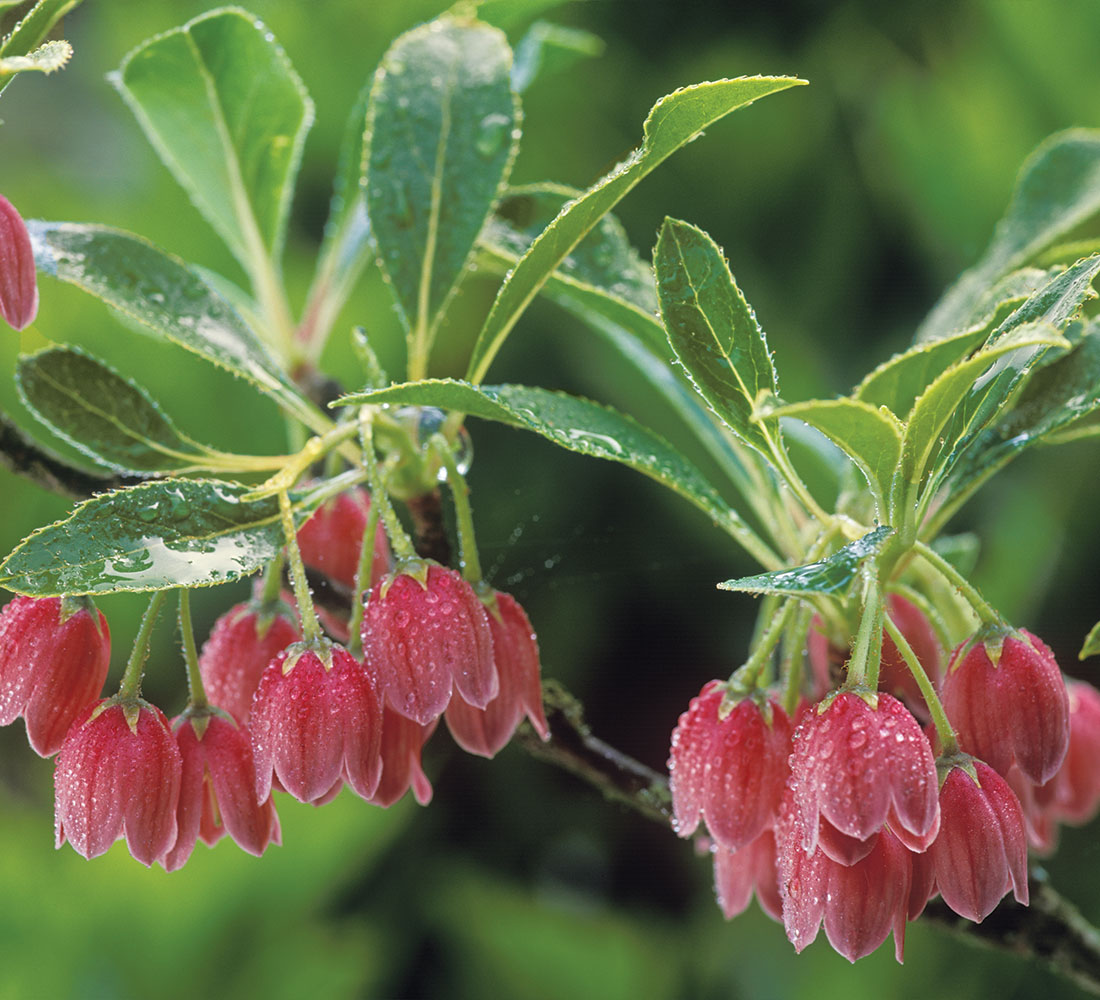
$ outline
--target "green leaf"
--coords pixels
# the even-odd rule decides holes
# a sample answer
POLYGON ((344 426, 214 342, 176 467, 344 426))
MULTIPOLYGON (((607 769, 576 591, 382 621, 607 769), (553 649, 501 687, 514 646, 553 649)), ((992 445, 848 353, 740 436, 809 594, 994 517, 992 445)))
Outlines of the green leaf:
POLYGON ((1022 168, 1006 214, 998 224, 991 242, 979 263, 964 273, 944 295, 920 327, 916 339, 918 343, 941 339, 963 329, 975 305, 1002 276, 1028 262, 1100 211, 1100 132, 1077 129, 1057 134, 1046 141, 1032 154, 1022 168))
POLYGON ((661 229, 654 255, 659 300, 668 340, 695 387, 718 416, 740 438, 766 456, 770 453, 765 429, 754 419, 761 396, 774 396, 778 391, 777 378, 765 337, 732 276, 721 251, 706 233, 687 223, 667 218, 661 229))
POLYGON ((0 587, 31 596, 78 595, 215 585, 250 574, 269 562, 284 544, 277 498, 246 502, 240 498, 253 488, 216 480, 179 480, 151 482, 98 496, 77 506, 68 518, 38 530, 13 550, 0 566, 0 587))
POLYGON ((333 405, 398 403, 435 406, 529 430, 568 450, 624 464, 656 480, 695 504, 735 537, 765 565, 774 564, 775 558, 759 541, 736 512, 731 509, 695 467, 673 447, 629 417, 594 402, 545 389, 514 385, 476 386, 461 381, 433 379, 399 385, 377 391, 352 394, 337 400, 333 405))
POLYGON ((312 103, 286 55, 259 21, 242 10, 229 8, 209 12, 177 28, 148 40, 128 54, 112 80, 135 114, 151 143, 195 204, 250 274, 267 269, 264 260, 279 261, 284 240, 287 214, 304 138, 313 117, 312 103))
MULTIPOLYGON (((39 0, 0 42, 0 65, 24 58, 34 59, 34 53, 40 46, 47 51, 42 54, 47 60, 56 58, 62 47, 69 47, 67 42, 53 42, 42 45, 44 39, 54 25, 69 12, 79 5, 82 0, 39 0)), ((0 68, 0 92, 9 85, 18 69, 10 69, 5 72, 0 68)), ((21 66, 28 69, 43 68, 38 66, 21 66)))
POLYGON ((604 43, 598 36, 584 30, 562 26, 540 20, 533 23, 521 40, 516 44, 510 82, 514 90, 522 95, 537 78, 543 78, 566 69, 582 58, 598 56, 603 53, 604 43))
POLYGON ((823 560, 792 569, 780 570, 754 576, 731 580, 718 584, 718 589, 741 592, 786 595, 795 594, 836 594, 844 592, 856 577, 863 561, 879 552, 894 533, 894 529, 887 526, 879 526, 823 560))
POLYGON ((1041 353, 1051 347, 1065 347, 1068 343, 1054 330, 1046 325, 1029 325, 1021 327, 941 374, 917 400, 906 424, 899 473, 895 480, 895 488, 919 484, 931 456, 940 446, 944 429, 966 402, 959 433, 968 434, 972 421, 987 417, 999 406, 1041 353))
POLYGON ((1100 254, 1078 261, 1068 268, 1055 274, 1052 278, 1034 292, 997 327, 990 336, 989 343, 993 343, 1017 328, 1026 324, 1044 323, 1060 331, 1077 315, 1085 301, 1097 297, 1091 285, 1100 271, 1100 254))
POLYGON ((119 472, 144 475, 190 469, 202 463, 204 449, 181 433, 147 392, 100 361, 72 347, 51 347, 33 355, 20 357, 16 372, 16 386, 23 401, 33 414, 64 440, 101 464, 119 472))
POLYGON ((285 407, 315 427, 318 418, 259 340, 229 304, 182 261, 131 234, 101 226, 31 220, 28 224, 38 270, 81 287, 133 320, 157 338, 175 343, 246 379, 280 401, 285 407))
POLYGON ((474 347, 467 373, 471 382, 481 381, 498 350, 526 307, 565 258, 616 203, 671 154, 702 133, 704 129, 732 111, 765 96, 807 82, 792 77, 747 77, 700 84, 676 91, 656 102, 645 122, 643 144, 612 171, 576 199, 570 202, 532 245, 500 289, 474 347))
POLYGON ((36 71, 49 74, 63 68, 72 56, 72 46, 65 40, 54 40, 43 44, 25 56, 16 56, 0 57, 0 80, 9 75, 21 72, 36 71))
POLYGON ((1095 655, 1100 654, 1100 622, 1097 622, 1092 628, 1086 638, 1079 655, 1079 659, 1082 660, 1095 655))
POLYGON ((518 103, 510 88, 511 52, 502 31, 473 20, 445 15, 400 37, 389 49, 374 78, 367 116, 366 205, 379 257, 410 335, 410 372, 422 373, 437 321, 468 264, 478 236, 508 175, 518 143, 518 103))
POLYGON ((1011 410, 973 442, 950 477, 953 493, 970 488, 971 484, 984 480, 1024 451, 1073 423, 1100 410, 1100 323, 1093 321, 1070 352, 1035 373, 1011 410))
POLYGON ((892 481, 899 465, 903 428, 895 416, 885 407, 878 409, 864 402, 848 399, 814 400, 801 403, 785 405, 770 412, 769 416, 796 418, 821 431, 850 457, 866 480, 876 504, 876 517, 885 520, 892 481))

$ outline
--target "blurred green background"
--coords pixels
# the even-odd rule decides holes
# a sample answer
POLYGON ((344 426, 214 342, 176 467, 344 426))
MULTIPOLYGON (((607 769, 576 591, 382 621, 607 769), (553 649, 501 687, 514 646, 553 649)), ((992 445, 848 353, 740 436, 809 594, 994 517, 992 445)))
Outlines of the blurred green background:
MULTIPOLYGON (((886 948, 852 968, 821 940, 796 958, 778 927, 754 910, 726 925, 712 899, 709 865, 686 844, 510 746, 491 764, 460 754, 441 731, 425 753, 436 796, 427 810, 404 803, 385 813, 346 795, 319 811, 282 800, 284 843, 260 862, 223 843, 172 875, 142 869, 119 847, 92 864, 51 845, 51 766, 29 753, 18 723, 0 735, 0 997, 323 997, 702 998, 837 996, 1074 997, 1081 992, 1034 963, 976 950, 931 927, 911 926, 904 969, 886 948)), ((719 240, 770 338, 787 399, 841 392, 906 342, 943 287, 983 249, 1025 155, 1053 130, 1100 125, 1100 5, 1093 0, 916 0, 689 5, 657 0, 587 0, 541 13, 604 38, 606 52, 538 82, 525 98, 525 140, 512 179, 588 185, 636 145, 648 107, 665 92, 699 80, 755 73, 797 73, 812 82, 724 120, 645 181, 618 211, 634 242, 647 255, 664 214, 692 220, 719 240)), ((592 462, 495 426, 475 423, 474 502, 484 560, 496 585, 520 598, 540 635, 545 670, 584 699, 595 732, 654 767, 662 767, 675 718, 707 678, 727 674, 744 656, 755 607, 749 598, 716 592, 713 584, 753 568, 694 511, 629 471, 592 462)), ((87 1, 62 26, 77 53, 63 74, 18 79, 0 100, 0 189, 28 217, 104 222, 141 233, 181 256, 239 277, 232 260, 160 164, 105 76, 136 43, 205 10, 202 0, 87 1)), ((1044 636, 1070 671, 1090 676, 1075 654, 1100 609, 1097 585, 1096 452, 1082 444, 1026 456, 964 511, 957 523, 984 539, 977 583, 1006 614, 1044 636)), ((340 131, 357 92, 394 36, 442 9, 428 0, 251 3, 286 49, 318 107, 294 203, 285 275, 293 303, 300 306, 324 221, 340 131)), ((73 340, 142 379, 194 438, 233 450, 282 451, 282 423, 271 405, 197 359, 134 334, 80 292, 44 280, 40 317, 22 347, 73 340)), ((547 305, 535 305, 495 364, 491 378, 568 389, 616 404, 688 446, 668 413, 573 320, 547 305)), ((1091 919, 1100 921, 1100 867, 1095 828, 1066 832, 1050 876, 1091 919)), ((0 470, 0 550, 66 511, 67 504, 0 470)), ((403 351, 386 289, 370 274, 351 301, 339 329, 362 322, 394 371, 403 351)), ((145 691, 171 714, 185 698, 175 636, 161 626, 145 691)), ((113 597, 100 602, 113 627, 116 672, 124 661, 142 602, 113 597)), ((194 607, 201 634, 246 586, 201 591, 194 607)), ((336 336, 325 367, 352 384, 359 378, 343 334, 336 336)), ((514 0, 510 30, 514 42, 546 2, 514 0)), ((484 310, 491 288, 469 284, 459 322, 484 310)), ((0 330, 3 371, 11 372, 21 338, 0 330)), ((30 424, 5 376, 0 406, 30 424)), ((458 374, 459 360, 441 356, 437 374, 458 374)))

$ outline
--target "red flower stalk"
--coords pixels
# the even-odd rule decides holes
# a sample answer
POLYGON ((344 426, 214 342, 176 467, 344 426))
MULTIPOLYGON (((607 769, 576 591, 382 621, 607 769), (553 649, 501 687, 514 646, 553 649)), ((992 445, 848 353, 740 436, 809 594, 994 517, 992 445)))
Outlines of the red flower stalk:
POLYGON ((7 725, 23 715, 30 745, 43 758, 57 753, 76 717, 100 695, 108 673, 110 658, 110 635, 106 620, 88 599, 75 599, 71 604, 59 598, 15 597, 0 614, 0 725, 7 725))
POLYGON ((864 697, 851 691, 842 691, 822 710, 807 711, 794 734, 790 782, 803 833, 803 848, 810 853, 818 847, 820 818, 826 820, 841 833, 864 842, 881 829, 888 819, 895 834, 910 848, 923 851, 935 835, 939 820, 936 770, 931 748, 917 721, 898 700, 883 692, 873 696, 878 706, 873 708, 864 697))
POLYGON ((782 921, 782 903, 779 893, 776 869, 776 847, 772 830, 765 830, 752 842, 736 851, 731 851, 717 844, 714 849, 714 880, 717 899, 726 919, 731 919, 746 910, 755 890, 759 905, 769 916, 778 921, 782 921))
POLYGON ((336 790, 343 779, 363 798, 370 799, 378 788, 381 772, 382 709, 371 674, 342 647, 335 645, 313 647, 300 642, 277 654, 262 674, 253 702, 250 725, 256 769, 256 799, 263 803, 269 796, 274 775, 286 791, 302 802, 318 803, 336 790))
POLYGON ((22 330, 33 321, 37 313, 39 299, 33 250, 30 238, 25 223, 17 211, 7 199, 0 195, 0 317, 17 330, 22 330))
POLYGON ((181 785, 182 759, 165 717, 159 709, 140 699, 108 699, 88 706, 71 728, 57 758, 55 774, 55 838, 58 848, 67 840, 79 854, 88 859, 104 854, 115 841, 124 835, 131 855, 147 867, 164 857, 177 839, 177 811, 181 785))
POLYGON ((248 723, 253 698, 263 671, 278 653, 301 638, 298 627, 282 612, 265 615, 257 601, 237 604, 217 620, 201 651, 199 665, 206 696, 210 703, 228 712, 242 725, 248 723))
MULTIPOLYGON (((297 539, 302 558, 306 565, 318 570, 348 588, 353 586, 371 503, 368 490, 358 487, 340 494, 323 503, 302 525, 297 532, 297 539)), ((389 571, 391 559, 389 545, 383 527, 379 524, 375 535, 371 585, 376 582, 389 571)))
POLYGON ((376 675, 386 701, 395 711, 425 726, 439 717, 449 704, 454 689, 470 705, 482 709, 499 694, 499 678, 493 656, 493 641, 487 612, 472 588, 456 571, 429 563, 423 580, 405 571, 391 574, 373 586, 363 614, 362 639, 365 662, 376 675))
POLYGON ((940 790, 942 820, 939 833, 929 852, 934 866, 936 883, 944 900, 956 913, 980 923, 1011 887, 1018 902, 1028 904, 1027 847, 1023 818, 1019 802, 1006 781, 983 761, 966 759, 950 768, 940 790))
POLYGON ((393 711, 388 705, 383 708, 381 747, 382 771, 380 783, 370 802, 383 807, 388 807, 401 799, 410 787, 419 805, 428 805, 434 791, 422 768, 421 761, 422 748, 436 728, 436 722, 423 726, 393 711))
POLYGON ((762 706, 753 697, 742 699, 724 719, 718 717, 724 689, 717 681, 708 683, 681 718, 673 734, 669 762, 675 829, 681 837, 691 836, 702 814, 711 835, 726 850, 737 851, 757 839, 772 823, 788 777, 792 726, 783 709, 773 701, 762 706))
POLYGON ((488 619, 492 639, 494 660, 499 677, 499 693, 482 709, 468 704, 460 694, 451 700, 445 712, 447 725, 455 741, 468 752, 491 758, 507 744, 525 714, 542 740, 549 739, 549 728, 543 711, 540 678, 540 661, 537 639, 524 609, 509 595, 495 591, 499 619, 490 613, 488 619))
POLYGON ((182 759, 182 778, 177 815, 177 839, 162 861, 166 870, 174 871, 182 867, 190 856, 198 838, 211 847, 228 832, 241 848, 256 856, 262 855, 270 843, 281 843, 278 819, 270 795, 260 804, 255 797, 256 771, 248 730, 214 712, 186 715, 173 721, 175 737, 182 759))
POLYGON ((1005 635, 998 651, 995 640, 975 637, 956 648, 942 685, 943 706, 955 727, 961 749, 986 762, 1005 777, 1014 762, 1026 778, 1043 785, 1057 772, 1065 757, 1069 741, 1069 702, 1061 672, 1051 650, 1039 639, 1024 629, 1005 635))

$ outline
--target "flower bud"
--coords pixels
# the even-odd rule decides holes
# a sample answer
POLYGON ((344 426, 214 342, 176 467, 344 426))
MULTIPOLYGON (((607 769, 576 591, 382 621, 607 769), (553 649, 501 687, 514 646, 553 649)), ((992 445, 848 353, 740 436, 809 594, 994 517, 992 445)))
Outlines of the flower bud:
POLYGON ((110 658, 110 635, 106 620, 88 599, 75 599, 15 597, 0 614, 0 725, 8 725, 22 714, 31 746, 43 758, 57 753, 76 717, 100 695, 108 673, 110 658))
POLYGON ((1018 902, 1028 904, 1027 847, 1023 818, 1019 802, 1007 782, 981 760, 973 760, 974 775, 964 763, 952 766, 940 789, 941 825, 939 833, 930 850, 937 885, 944 900, 956 913, 980 923, 1011 887, 1018 902))
POLYGON ((1051 650, 1039 639, 1024 629, 984 641, 976 636, 956 649, 941 688, 944 707, 955 728, 961 749, 986 762, 1005 777, 1014 762, 1024 776, 1037 784, 1044 784, 1057 772, 1065 757, 1069 741, 1069 702, 1061 672, 1051 650))
POLYGON ((177 840, 177 810, 181 786, 182 758, 162 711, 144 701, 109 699, 88 707, 69 731, 57 759, 55 774, 55 838, 58 848, 67 840, 79 854, 88 859, 104 854, 117 838, 125 836, 132 857, 147 866, 163 858, 177 840))
POLYGON ((490 612, 488 620, 493 646, 493 656, 499 678, 499 693, 482 710, 469 704, 460 695, 452 698, 445 712, 447 726, 456 742, 468 752, 491 758, 508 742, 525 713, 541 739, 549 739, 549 728, 543 711, 540 677, 540 660, 536 636, 522 607, 508 594, 495 592, 498 617, 490 612))
POLYGON ((310 646, 299 642, 278 654, 263 672, 253 702, 250 725, 256 768, 256 799, 262 802, 268 798, 274 776, 288 793, 303 802, 318 803, 337 791, 344 780, 363 798, 370 799, 378 788, 381 772, 382 709, 371 674, 344 649, 338 645, 310 646))
POLYGON ((406 572, 393 573, 374 585, 364 610, 362 640, 365 663, 375 675, 387 703, 397 712, 425 726, 438 718, 447 707, 455 689, 469 705, 482 709, 499 694, 499 679, 493 656, 493 639, 486 610, 470 585, 455 571, 430 563, 423 578, 406 572))
POLYGON ((22 330, 33 321, 37 313, 39 299, 33 250, 26 226, 18 212, 6 198, 0 195, 0 316, 16 330, 22 330))

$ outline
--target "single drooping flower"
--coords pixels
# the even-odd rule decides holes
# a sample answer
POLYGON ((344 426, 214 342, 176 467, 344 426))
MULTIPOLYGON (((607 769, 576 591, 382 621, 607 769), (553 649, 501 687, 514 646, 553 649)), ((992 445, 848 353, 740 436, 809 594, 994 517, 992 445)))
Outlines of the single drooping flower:
POLYGON ((22 330, 33 321, 37 313, 39 298, 33 249, 27 228, 19 213, 7 199, 0 195, 0 316, 16 330, 22 330))
POLYGON ((455 690, 470 705, 482 709, 499 694, 499 678, 493 655, 493 641, 487 611, 469 583, 454 571, 430 562, 412 571, 397 571, 375 584, 364 609, 362 641, 365 662, 376 678, 387 703, 397 712, 425 726, 438 718, 446 709, 455 690))
POLYGON ((912 850, 923 851, 935 836, 939 824, 938 787, 934 758, 928 740, 915 719, 894 696, 884 693, 857 693, 848 689, 804 714, 794 735, 790 783, 802 833, 802 849, 808 853, 817 850, 822 819, 846 837, 865 842, 882 829, 887 820, 901 842, 912 850))
POLYGON ((265 610, 259 603, 252 601, 236 605, 218 619, 202 648, 199 663, 204 689, 210 703, 230 713, 240 724, 247 724, 254 694, 264 669, 279 652, 300 639, 300 633, 288 614, 275 608, 265 610))
POLYGON ((784 927, 798 953, 815 940, 822 923, 831 946, 852 963, 876 950, 893 930, 898 961, 903 957, 905 924, 911 905, 913 871, 912 854, 887 826, 880 830, 869 853, 850 866, 835 861, 819 848, 808 852, 802 847, 802 825, 791 793, 785 797, 776 831, 776 864, 784 927))
POLYGON ((779 893, 776 869, 776 846, 773 832, 769 828, 747 845, 733 852, 719 845, 715 845, 713 866, 716 897, 725 917, 729 920, 745 911, 754 893, 760 906, 769 916, 778 921, 782 921, 782 903, 779 893))
MULTIPOLYGON (((302 558, 306 565, 318 570, 349 589, 353 587, 371 503, 369 493, 361 487, 356 487, 327 500, 302 524, 297 533, 297 539, 302 558)), ((373 584, 389 571, 391 559, 389 545, 383 527, 379 524, 375 535, 371 582, 365 586, 373 584)))
POLYGON ((110 635, 106 619, 87 598, 72 599, 15 597, 0 614, 0 725, 7 725, 23 715, 30 744, 41 757, 51 756, 60 749, 70 728, 80 712, 99 697, 107 677, 110 660, 110 635))
POLYGON ((482 709, 466 703, 460 693, 452 698, 445 712, 447 725, 455 741, 468 752, 491 758, 508 742, 525 714, 542 740, 549 739, 549 728, 543 711, 540 678, 540 661, 537 640, 528 618, 522 607, 509 595, 495 591, 497 615, 490 613, 488 619, 492 639, 494 660, 499 677, 499 693, 482 709))
POLYGON ((1073 824, 1083 824, 1092 819, 1100 806, 1100 698, 1100 692, 1090 684, 1078 681, 1067 681, 1067 687, 1070 715, 1069 722, 1070 734, 1068 750, 1061 768, 1049 782, 1037 790, 1038 799, 1052 815, 1063 821, 1073 824))
POLYGON ((789 774, 792 726, 785 712, 776 702, 747 697, 738 702, 723 719, 720 708, 726 688, 715 680, 708 683, 682 716, 673 734, 669 760, 670 784, 673 800, 674 828, 681 837, 691 836, 702 816, 714 840, 728 851, 737 851, 755 840, 771 825, 789 774))
POLYGON ((271 843, 281 843, 278 820, 270 794, 261 804, 256 797, 256 770, 248 731, 215 710, 187 714, 173 721, 174 736, 182 758, 182 777, 177 814, 177 838, 161 862, 168 871, 180 869, 190 856, 198 838, 211 847, 227 833, 241 848, 259 857, 271 843))
POLYGON ((939 832, 929 851, 934 868, 936 884, 943 899, 955 912, 976 922, 984 920, 1010 888, 1023 906, 1028 904, 1027 865, 1027 847, 1023 816, 1016 796, 1005 780, 984 762, 964 756, 947 763, 949 769, 940 789, 941 823, 939 832))
POLYGON ((1051 650, 1039 639, 1025 630, 986 636, 978 635, 957 647, 941 685, 944 708, 955 728, 961 749, 986 762, 1005 777, 1014 762, 1026 778, 1040 785, 1051 779, 1061 766, 1069 745, 1069 702, 1062 674, 1051 650))
POLYGON ((411 787, 418 804, 426 805, 430 802, 433 791, 430 782, 422 769, 421 758, 423 746, 436 728, 437 722, 423 726, 395 712, 388 705, 383 708, 381 746, 382 774, 378 787, 370 801, 379 806, 388 807, 400 800, 411 787))
POLYGON ((297 643, 278 653, 265 670, 258 685, 249 718, 256 769, 256 799, 265 802, 276 777, 282 788, 300 801, 318 803, 336 792, 343 780, 366 800, 377 792, 381 773, 382 708, 371 672, 340 646, 321 641, 315 644, 297 643))
POLYGON ((88 859, 104 854, 118 838, 125 836, 131 856, 146 866, 163 858, 177 840, 177 816, 182 774, 182 757, 164 714, 156 707, 138 698, 121 699, 116 697, 88 706, 69 731, 57 759, 55 774, 55 838, 58 848, 67 840, 79 854, 88 859))

